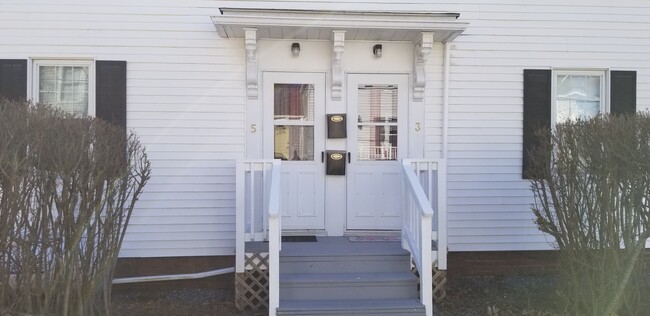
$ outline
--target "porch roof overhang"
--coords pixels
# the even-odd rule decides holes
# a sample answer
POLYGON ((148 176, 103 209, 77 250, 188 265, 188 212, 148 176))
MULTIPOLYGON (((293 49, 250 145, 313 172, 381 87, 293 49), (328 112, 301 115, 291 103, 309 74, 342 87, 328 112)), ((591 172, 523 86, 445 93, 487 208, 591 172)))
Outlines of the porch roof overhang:
POLYGON ((357 11, 311 10, 264 9, 238 8, 220 8, 221 15, 212 16, 212 20, 220 36, 224 38, 245 38, 246 29, 253 28, 257 29, 257 36, 261 39, 288 39, 319 40, 333 40, 333 31, 346 31, 345 40, 392 41, 417 41, 423 32, 431 33, 435 42, 451 42, 467 28, 468 22, 458 22, 459 13, 431 12, 413 12, 357 11))

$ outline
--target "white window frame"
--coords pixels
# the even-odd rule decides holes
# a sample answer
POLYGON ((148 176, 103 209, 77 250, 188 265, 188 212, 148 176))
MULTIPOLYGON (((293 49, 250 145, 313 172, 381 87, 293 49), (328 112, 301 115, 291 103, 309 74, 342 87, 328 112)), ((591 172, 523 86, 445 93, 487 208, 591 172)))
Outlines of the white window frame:
POLYGON ((37 104, 39 101, 39 66, 83 66, 88 67, 89 71, 88 81, 88 101, 87 116, 96 117, 95 90, 95 59, 77 59, 55 58, 33 58, 29 64, 31 67, 30 73, 31 77, 29 81, 28 79, 30 95, 27 97, 37 104))
POLYGON ((573 75, 596 76, 600 76, 600 106, 599 113, 610 113, 609 94, 609 70, 605 69, 552 69, 551 106, 551 125, 554 129, 557 123, 557 77, 561 75, 573 75))

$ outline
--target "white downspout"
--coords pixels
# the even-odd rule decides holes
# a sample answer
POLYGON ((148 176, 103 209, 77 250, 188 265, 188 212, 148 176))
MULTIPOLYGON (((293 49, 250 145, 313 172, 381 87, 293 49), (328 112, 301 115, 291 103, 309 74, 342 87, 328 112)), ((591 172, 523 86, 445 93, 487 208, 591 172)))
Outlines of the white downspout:
POLYGON ((442 120, 442 148, 441 157, 444 167, 440 175, 441 184, 439 189, 438 222, 438 268, 441 270, 447 270, 447 257, 448 253, 447 230, 447 169, 448 150, 449 118, 449 101, 450 79, 450 52, 451 46, 450 42, 444 42, 443 63, 443 85, 442 120))
POLYGON ((443 57, 443 85, 442 120, 442 147, 441 158, 445 160, 448 156, 448 136, 449 106, 450 64, 450 56, 451 42, 444 42, 443 46, 444 50, 443 57))
POLYGON ((145 282, 166 281, 180 280, 197 279, 210 277, 225 274, 232 273, 236 272, 234 267, 228 267, 230 268, 225 268, 214 270, 196 273, 184 274, 160 275, 154 276, 143 276, 133 277, 119 278, 113 279, 112 284, 120 284, 141 283, 145 282))

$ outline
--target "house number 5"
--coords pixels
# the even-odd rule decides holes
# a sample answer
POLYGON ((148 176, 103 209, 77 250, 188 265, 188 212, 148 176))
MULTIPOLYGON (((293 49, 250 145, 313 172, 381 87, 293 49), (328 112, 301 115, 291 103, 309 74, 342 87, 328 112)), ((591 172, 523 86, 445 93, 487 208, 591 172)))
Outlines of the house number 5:
POLYGON ((415 131, 420 131, 421 127, 420 128, 420 123, 416 123, 415 131))
POLYGON ((257 129, 256 124, 251 124, 251 133, 256 133, 257 129))

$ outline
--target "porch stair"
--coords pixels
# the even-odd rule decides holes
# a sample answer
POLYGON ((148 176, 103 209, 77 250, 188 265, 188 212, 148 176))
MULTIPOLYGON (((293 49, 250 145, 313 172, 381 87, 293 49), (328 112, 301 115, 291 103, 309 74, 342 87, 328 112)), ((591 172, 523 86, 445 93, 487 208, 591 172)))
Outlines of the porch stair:
POLYGON ((276 315, 425 315, 425 307, 419 302, 418 279, 410 270, 410 254, 401 248, 400 243, 395 241, 352 242, 346 237, 318 237, 318 242, 295 242, 283 243, 280 255, 280 303, 276 315))

